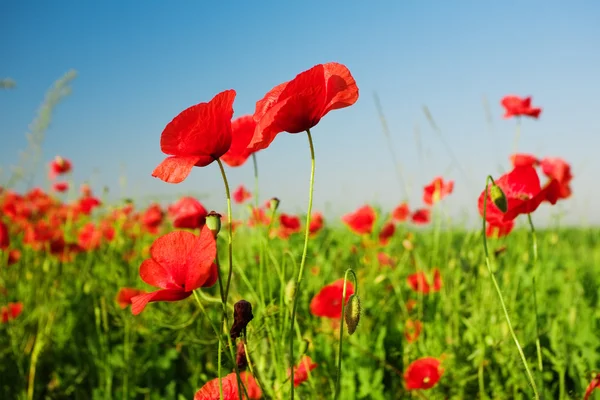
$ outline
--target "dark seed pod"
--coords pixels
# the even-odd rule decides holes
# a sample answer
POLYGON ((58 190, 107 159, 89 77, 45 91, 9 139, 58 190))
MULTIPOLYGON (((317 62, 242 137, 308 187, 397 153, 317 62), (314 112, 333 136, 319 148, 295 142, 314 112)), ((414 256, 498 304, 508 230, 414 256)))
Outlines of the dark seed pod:
POLYGON ((231 338, 235 340, 235 339, 239 337, 242 332, 246 333, 245 332, 247 325, 253 318, 252 308, 251 303, 245 300, 241 300, 234 304, 234 321, 230 331, 231 338))

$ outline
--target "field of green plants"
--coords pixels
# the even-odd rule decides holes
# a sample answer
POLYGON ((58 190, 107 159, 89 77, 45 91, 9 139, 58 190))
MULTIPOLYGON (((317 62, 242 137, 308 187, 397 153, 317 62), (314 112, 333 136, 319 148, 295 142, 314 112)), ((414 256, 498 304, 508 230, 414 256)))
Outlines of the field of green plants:
MULTIPOLYGON (((0 399, 8 399, 460 399, 600 399, 600 298, 600 228, 564 228, 554 223, 536 230, 535 213, 539 207, 550 207, 572 196, 570 165, 562 159, 529 154, 506 154, 506 175, 480 177, 482 194, 472 202, 481 217, 478 230, 457 227, 443 210, 445 198, 454 194, 454 182, 441 176, 422 183, 423 205, 402 202, 390 210, 367 204, 335 221, 312 207, 315 160, 311 129, 330 112, 351 106, 359 99, 359 84, 342 63, 319 64, 270 90, 257 102, 255 114, 233 118, 234 90, 226 90, 181 112, 155 138, 166 158, 150 174, 166 182, 179 183, 198 168, 217 163, 223 179, 222 202, 203 203, 189 195, 172 202, 145 204, 131 198, 109 204, 96 189, 68 179, 75 168, 66 154, 44 162, 50 183, 47 188, 12 189, 25 173, 16 174, 0 188, 0 399), (260 197, 257 181, 230 188, 227 178, 228 168, 256 166, 255 151, 267 150, 271 142, 287 132, 296 134, 299 149, 306 152, 306 168, 312 171, 306 194, 307 210, 302 216, 280 212, 279 199, 260 197)), ((52 88, 32 130, 31 154, 24 166, 32 166, 53 108, 66 93, 72 75, 67 75, 52 88)), ((537 119, 542 111, 530 99, 511 95, 501 100, 507 122, 519 132, 521 118, 537 119)))

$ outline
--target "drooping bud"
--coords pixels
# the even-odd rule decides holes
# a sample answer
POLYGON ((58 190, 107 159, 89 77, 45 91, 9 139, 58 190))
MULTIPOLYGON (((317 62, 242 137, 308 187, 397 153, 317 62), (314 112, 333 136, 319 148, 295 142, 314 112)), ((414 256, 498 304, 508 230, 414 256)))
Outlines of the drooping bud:
POLYGON ((205 222, 208 228, 210 229, 214 236, 216 238, 221 228, 221 215, 214 211, 209 212, 206 217, 206 222, 205 222))
POLYGON ((280 201, 277 197, 273 197, 269 202, 270 210, 274 212, 275 211, 277 210, 280 203, 280 201))
POLYGON ((360 320, 361 309, 361 305, 360 298, 355 294, 353 294, 349 297, 348 302, 345 306, 344 315, 349 335, 352 335, 355 331, 360 320))
POLYGON ((508 207, 507 203, 507 199, 502 189, 497 185, 493 183, 490 189, 490 195, 491 199, 494 203, 498 209, 504 213, 507 211, 508 207))
POLYGON ((247 325, 253 318, 252 308, 251 303, 245 300, 241 300, 236 302, 234 306, 234 321, 230 331, 231 338, 235 340, 242 332, 246 333, 245 332, 247 325))

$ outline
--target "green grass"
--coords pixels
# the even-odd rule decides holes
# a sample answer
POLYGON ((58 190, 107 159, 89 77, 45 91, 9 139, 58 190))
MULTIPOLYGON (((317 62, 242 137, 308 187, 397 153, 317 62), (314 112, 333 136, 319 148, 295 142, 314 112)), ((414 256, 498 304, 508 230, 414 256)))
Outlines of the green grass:
MULTIPOLYGON (((363 312, 357 330, 351 337, 344 331, 341 399, 390 399, 413 398, 442 399, 527 399, 533 397, 525 372, 502 313, 486 266, 480 232, 438 228, 424 230, 401 226, 387 247, 378 245, 376 239, 364 240, 333 221, 309 242, 306 269, 298 304, 294 364, 304 352, 319 364, 308 381, 296 387, 297 399, 332 398, 335 387, 339 330, 330 320, 312 316, 308 309, 311 298, 325 285, 343 277, 349 267, 357 273, 363 312), (443 359, 444 375, 434 388, 418 393, 405 391, 402 375, 407 364, 424 355, 443 359), (442 271, 443 289, 438 293, 416 295, 407 284, 407 276, 420 269, 429 273, 436 266, 442 271), (403 334, 406 316, 423 321, 424 328, 417 342, 408 343, 403 334), (396 259, 395 268, 378 265, 377 253, 383 251, 396 259), (414 250, 407 250, 402 242, 412 231, 414 250), (409 312, 405 305, 410 298, 419 304, 409 312)), ((217 377, 218 339, 192 297, 175 303, 151 303, 143 313, 134 317, 128 308, 122 311, 114 300, 120 287, 136 287, 152 290, 137 276, 140 263, 148 256, 144 251, 156 236, 145 234, 130 238, 117 228, 116 238, 95 251, 78 254, 68 263, 20 244, 18 236, 12 237, 12 245, 23 253, 19 263, 7 267, 4 253, 0 270, 0 286, 6 288, 8 296, 0 296, 0 306, 10 301, 23 301, 24 311, 18 318, 0 326, 0 399, 26 399, 30 382, 34 399, 190 399, 205 382, 217 377)), ((528 229, 517 229, 506 238, 489 241, 490 252, 505 244, 506 251, 492 258, 492 266, 507 303, 509 314, 543 399, 581 399, 593 372, 600 367, 600 229, 561 228, 538 231, 537 303, 543 372, 537 367, 535 315, 533 301, 531 240, 528 229)), ((304 236, 296 233, 289 240, 267 239, 266 228, 241 227, 234 234, 233 275, 228 312, 232 322, 232 305, 241 298, 253 303, 254 316, 247 333, 249 353, 266 394, 274 398, 289 399, 288 344, 291 308, 288 283, 297 277, 304 236)), ((202 302, 215 324, 221 317, 217 285, 203 291, 202 302)), ((220 265, 227 266, 227 231, 218 236, 220 265)), ((225 375, 234 369, 225 351, 221 363, 225 375)))

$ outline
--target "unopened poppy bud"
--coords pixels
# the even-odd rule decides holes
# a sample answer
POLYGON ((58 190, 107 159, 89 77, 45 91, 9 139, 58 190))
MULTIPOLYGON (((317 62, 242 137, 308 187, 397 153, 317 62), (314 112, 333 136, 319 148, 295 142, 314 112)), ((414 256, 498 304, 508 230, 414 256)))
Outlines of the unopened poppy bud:
POLYGON ((230 333, 232 339, 236 339, 242 332, 246 333, 245 332, 247 325, 253 318, 252 308, 251 303, 245 300, 241 300, 234 304, 234 321, 230 333))
POLYGON ((292 304, 296 289, 296 283, 294 280, 290 280, 287 284, 285 290, 285 300, 286 304, 292 304))
POLYGON ((273 197, 270 201, 269 206, 270 204, 270 208, 272 211, 276 211, 277 210, 280 203, 280 201, 277 197, 273 197))
POLYGON ((498 209, 502 211, 503 213, 507 211, 508 206, 507 205, 507 199, 504 193, 501 188, 497 185, 493 183, 490 189, 490 196, 492 200, 498 209))
POLYGON ((352 335, 355 331, 360 320, 361 309, 361 305, 360 298, 356 294, 352 294, 349 298, 348 302, 345 307, 344 313, 344 317, 346 322, 349 335, 352 335))
POLYGON ((206 224, 213 234, 216 237, 219 232, 221 228, 221 215, 215 212, 216 211, 212 211, 206 215, 206 224))

